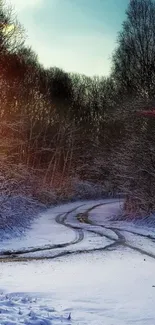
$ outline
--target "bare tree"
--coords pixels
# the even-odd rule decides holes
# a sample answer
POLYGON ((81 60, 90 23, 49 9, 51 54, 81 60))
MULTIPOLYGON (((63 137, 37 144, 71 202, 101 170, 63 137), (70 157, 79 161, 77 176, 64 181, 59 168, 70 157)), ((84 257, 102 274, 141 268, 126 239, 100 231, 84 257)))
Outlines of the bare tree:
POLYGON ((146 97, 154 95, 155 83, 155 63, 154 59, 155 55, 155 4, 153 0, 131 0, 126 13, 126 19, 123 24, 123 28, 118 37, 118 46, 114 54, 113 59, 113 73, 117 81, 123 89, 125 89, 129 94, 136 93, 144 97, 146 97))
POLYGON ((15 14, 13 9, 11 6, 7 6, 4 0, 0 0, 0 49, 1 53, 7 51, 15 52, 15 51, 23 46, 25 38, 24 35, 24 30, 20 23, 18 21, 15 14))

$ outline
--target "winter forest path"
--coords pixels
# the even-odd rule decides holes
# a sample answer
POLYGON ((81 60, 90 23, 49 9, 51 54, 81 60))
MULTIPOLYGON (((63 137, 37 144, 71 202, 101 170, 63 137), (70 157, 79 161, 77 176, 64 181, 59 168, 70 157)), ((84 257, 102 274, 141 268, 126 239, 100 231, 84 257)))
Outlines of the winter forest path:
POLYGON ((54 221, 61 227, 67 228, 73 232, 74 232, 74 238, 63 243, 54 244, 40 245, 33 247, 27 247, 23 249, 13 249, 0 251, 0 262, 27 261, 49 259, 53 259, 74 254, 84 254, 92 252, 117 250, 120 247, 126 249, 133 250, 145 256, 155 259, 155 237, 146 233, 139 233, 137 229, 129 230, 127 226, 119 227, 119 222, 117 222, 117 226, 113 225, 112 219, 110 220, 110 224, 104 216, 104 208, 114 204, 119 204, 119 201, 115 200, 111 202, 97 202, 94 204, 87 202, 83 204, 76 204, 71 209, 68 205, 68 211, 64 213, 59 213, 54 217, 54 221), (147 246, 142 247, 138 240, 142 238, 147 241, 147 246), (96 220, 95 212, 99 214, 102 213, 100 217, 101 223, 96 220), (134 239, 131 240, 126 234, 132 235, 134 239), (151 249, 150 251, 149 245, 151 245, 151 249), (93 243, 94 238, 95 238, 95 242, 93 243))

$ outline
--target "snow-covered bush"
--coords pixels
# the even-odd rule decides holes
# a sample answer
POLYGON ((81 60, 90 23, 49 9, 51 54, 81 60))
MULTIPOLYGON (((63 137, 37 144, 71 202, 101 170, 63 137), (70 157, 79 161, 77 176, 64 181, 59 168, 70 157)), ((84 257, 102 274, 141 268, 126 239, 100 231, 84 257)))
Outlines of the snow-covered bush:
POLYGON ((73 190, 73 198, 82 199, 95 199, 103 197, 106 197, 108 194, 106 191, 104 186, 99 184, 95 184, 91 182, 78 180, 79 179, 73 179, 73 184, 72 182, 73 190))

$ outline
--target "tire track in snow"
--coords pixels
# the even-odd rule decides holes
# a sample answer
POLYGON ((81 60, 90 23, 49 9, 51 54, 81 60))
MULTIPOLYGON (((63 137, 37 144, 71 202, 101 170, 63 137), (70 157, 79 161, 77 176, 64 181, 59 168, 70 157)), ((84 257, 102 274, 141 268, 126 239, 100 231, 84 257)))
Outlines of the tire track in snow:
POLYGON ((39 252, 43 251, 52 250, 60 248, 65 248, 71 245, 77 244, 83 240, 84 238, 84 233, 82 229, 78 229, 69 225, 66 225, 65 222, 69 214, 74 212, 79 208, 85 205, 83 204, 82 204, 71 210, 70 210, 64 214, 64 213, 59 214, 55 219, 56 222, 75 231, 76 236, 74 240, 65 243, 53 245, 46 245, 39 247, 30 248, 19 250, 12 250, 4 251, 0 252, 0 257, 3 256, 8 257, 12 257, 14 258, 19 255, 31 253, 39 252))
MULTIPOLYGON (((104 229, 108 229, 114 232, 118 237, 118 239, 116 239, 114 244, 115 247, 120 245, 131 249, 140 253, 143 255, 147 255, 147 256, 152 258, 155 259, 155 254, 152 253, 147 251, 144 249, 142 249, 128 243, 124 235, 122 235, 121 230, 121 229, 113 227, 109 227, 102 225, 96 223, 91 220, 90 220, 89 216, 89 212, 90 212, 96 208, 95 206, 89 209, 84 213, 84 217, 85 223, 98 227, 100 227, 104 229)), ((151 236, 147 235, 145 236, 143 233, 142 237, 143 237, 151 239, 155 239, 151 236)), ((140 236, 140 234, 133 232, 135 235, 140 236)), ((126 231, 124 228, 122 231, 126 231)), ((130 232, 129 230, 128 232, 130 232)))
MULTIPOLYGON (((121 229, 113 227, 109 227, 95 223, 89 217, 89 212, 100 206, 103 206, 109 204, 110 203, 103 203, 97 204, 87 209, 82 213, 80 213, 84 223, 91 225, 94 227, 100 227, 106 230, 110 230, 116 235, 116 239, 108 234, 101 233, 96 229, 84 229, 79 225, 75 226, 66 222, 69 215, 77 210, 81 207, 85 205, 85 204, 80 205, 73 209, 68 211, 69 212, 59 214, 55 219, 56 222, 62 225, 75 231, 77 237, 72 241, 62 244, 55 245, 49 246, 18 251, 9 251, 7 255, 5 251, 5 256, 0 259, 1 262, 17 262, 37 260, 54 259, 65 256, 83 254, 89 253, 93 252, 106 251, 114 249, 119 246, 126 247, 155 259, 155 255, 135 246, 128 243, 125 237, 121 232, 121 229), (20 256, 26 253, 30 253, 48 250, 51 250, 59 248, 65 248, 71 246, 69 245, 77 244, 84 239, 84 230, 93 233, 102 237, 105 237, 113 241, 113 243, 103 247, 89 249, 83 250, 85 249, 78 249, 74 251, 70 250, 66 251, 63 251, 52 256, 44 257, 28 257, 20 256)), ((143 235, 143 237, 149 238, 149 236, 143 235)), ((134 234, 140 236, 140 234, 136 233, 134 234)), ((124 228, 122 231, 126 231, 124 228)), ((78 218, 78 213, 76 217, 78 218)))
MULTIPOLYGON (((76 235, 76 238, 72 241, 62 244, 45 246, 43 247, 32 248, 24 250, 10 251, 1 252, 0 255, 0 262, 18 262, 36 260, 53 259, 64 256, 86 253, 90 253, 93 252, 106 250, 114 248, 114 247, 119 244, 115 242, 113 237, 101 233, 95 230, 90 229, 86 229, 85 231, 91 232, 102 237, 105 237, 113 241, 113 243, 103 247, 88 249, 86 250, 82 249, 78 249, 75 251, 63 251, 52 256, 46 257, 26 257, 22 256, 23 254, 39 252, 40 251, 53 250, 59 248, 65 248, 69 246, 74 244, 78 244, 80 242, 84 239, 84 230, 79 226, 75 226, 66 222, 68 216, 72 213, 79 209, 81 207, 85 205, 86 204, 82 204, 71 210, 70 210, 64 214, 64 213, 59 214, 55 219, 56 222, 62 225, 75 231, 76 235)), ((100 203, 86 210, 84 213, 86 213, 99 206, 101 206, 109 203, 100 203)))

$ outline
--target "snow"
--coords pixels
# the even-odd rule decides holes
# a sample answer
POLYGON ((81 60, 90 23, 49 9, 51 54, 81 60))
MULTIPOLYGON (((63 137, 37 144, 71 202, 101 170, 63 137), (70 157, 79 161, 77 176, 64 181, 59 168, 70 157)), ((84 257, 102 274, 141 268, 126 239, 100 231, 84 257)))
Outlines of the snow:
POLYGON ((31 295, 31 296, 22 293, 4 294, 3 291, 0 295, 0 324, 3 325, 28 324, 26 325, 45 325, 56 324, 61 323, 69 324, 69 315, 65 317, 66 316, 61 316, 57 314, 53 307, 49 306, 52 304, 45 305, 45 299, 41 298, 37 299, 31 295))
POLYGON ((155 232, 154 228, 155 222, 155 218, 153 215, 149 217, 141 218, 136 219, 131 221, 129 220, 123 220, 122 216, 123 200, 113 200, 109 201, 105 200, 104 201, 105 204, 96 208, 89 212, 89 219, 94 222, 100 225, 117 228, 121 230, 129 231, 134 233, 137 234, 137 233, 146 236, 151 236, 155 238, 155 232), (117 216, 121 216, 121 220, 119 217, 117 216), (153 224, 153 219, 154 220, 154 226, 153 224))
POLYGON ((145 250, 149 253, 155 254, 155 240, 152 240, 148 238, 143 238, 145 237, 138 235, 140 236, 136 236, 132 233, 126 232, 127 231, 122 231, 122 233, 125 237, 127 241, 130 245, 135 245, 133 246, 144 250, 145 250))
MULTIPOLYGON (((26 228, 24 233, 21 234, 24 236, 17 236, 12 238, 7 239, 3 239, 1 243, 1 251, 10 250, 18 250, 49 245, 56 245, 65 243, 69 241, 73 241, 75 237, 75 232, 72 230, 67 228, 62 225, 56 223, 55 218, 58 215, 67 213, 70 210, 74 209, 79 206, 82 206, 71 213, 69 218, 74 220, 75 225, 75 216, 78 212, 82 212, 86 209, 100 203, 105 202, 105 201, 101 200, 99 201, 89 201, 89 204, 87 201, 83 201, 65 204, 57 206, 53 208, 49 209, 45 212, 38 213, 38 218, 34 219, 30 229, 26 228)), ((87 224, 85 227, 86 229, 90 228, 87 224)), ((111 200, 105 200, 107 202, 111 202, 111 200)), ((81 223, 80 226, 81 228, 81 223)))
POLYGON ((1 247, 6 249, 7 250, 12 249, 12 250, 28 248, 29 247, 37 247, 42 245, 46 245, 50 244, 51 245, 55 244, 63 243, 69 240, 73 240, 74 238, 74 231, 69 230, 66 227, 59 225, 55 222, 55 218, 58 214, 63 213, 67 213, 68 209, 72 209, 73 207, 78 206, 78 203, 68 204, 56 207, 48 210, 49 211, 43 212, 38 214, 38 218, 35 219, 31 226, 31 229, 26 228, 24 235, 25 236, 13 238, 12 240, 5 240, 1 243, 1 247))
MULTIPOLYGON (((94 230, 92 231, 98 232, 98 234, 106 236, 109 236, 111 239, 112 240, 116 239, 117 237, 114 232, 113 232, 109 229, 104 229, 104 230, 99 226, 95 226, 88 224, 83 223, 82 226, 83 229, 87 231, 94 230)), ((113 205, 115 201, 113 200, 102 200, 100 201, 90 201, 88 204, 88 202, 83 206, 81 206, 76 212, 76 216, 78 212, 79 213, 84 213, 87 209, 91 208, 95 205, 100 204, 107 204, 111 206, 111 201, 113 205)), ((76 226, 81 228, 81 224, 74 215, 73 216, 72 214, 68 216, 68 220, 69 222, 72 226, 76 226)), ((104 213, 105 207, 107 210, 106 206, 102 206, 102 207, 98 207, 93 209, 94 212, 95 210, 95 215, 94 221, 97 222, 97 215, 96 210, 100 209, 101 208, 102 210, 103 215, 104 213)), ((88 215, 90 216, 90 221, 91 219, 91 214, 93 217, 94 213, 90 211, 88 215)), ((109 209, 108 212, 108 217, 112 216, 111 215, 109 209)), ((102 221, 101 223, 98 224, 102 224, 102 221)))
POLYGON ((77 245, 72 244, 67 247, 61 248, 57 248, 53 250, 37 251, 36 252, 24 253, 19 256, 24 257, 28 257, 28 258, 32 257, 41 258, 41 257, 48 258, 57 257, 58 254, 65 253, 73 253, 78 251, 80 253, 81 251, 96 250, 100 248, 102 249, 108 245, 112 244, 114 242, 104 237, 100 237, 94 234, 93 235, 90 233, 85 232, 84 235, 85 236, 83 240, 77 245))
MULTIPOLYGON (((155 262, 149 257, 145 262, 143 256, 125 249, 121 250, 101 253, 93 253, 86 255, 75 256, 49 261, 41 261, 25 263, 1 263, 0 286, 5 291, 14 292, 13 298, 19 297, 19 302, 17 302, 13 308, 7 306, 9 313, 2 312, 1 316, 4 324, 10 325, 10 323, 5 323, 4 320, 9 320, 10 315, 18 317, 18 324, 22 323, 29 313, 31 306, 31 311, 37 315, 37 322, 31 323, 28 317, 27 324, 62 324, 63 320, 67 325, 71 324, 66 319, 71 312, 72 324, 91 325, 110 325, 139 324, 143 325, 148 324, 152 325, 155 317, 155 311, 154 307, 155 301, 155 290, 153 286, 155 283, 155 262), (25 295, 29 297, 27 303, 22 303, 22 300, 25 295), (49 320, 49 323, 42 323, 38 321, 44 318, 49 320), (18 316, 19 306, 24 316, 18 316), (56 312, 50 314, 46 311, 50 308, 56 312), (35 303, 30 303, 35 297, 39 297, 35 303), (55 319, 55 314, 60 315, 60 318, 55 319)), ((3 309, 6 304, 4 298, 3 309)), ((13 297, 10 293, 9 297, 13 297)))
POLYGON ((105 225, 105 221, 108 224, 110 220, 114 221, 112 220, 117 216, 122 214, 123 200, 110 200, 112 201, 105 200, 104 203, 104 205, 97 207, 90 212, 89 211, 89 216, 90 220, 94 221, 95 219, 95 222, 101 225, 105 225))
POLYGON ((25 257, 26 259, 19 262, 13 257, 9 260, 2 256, 0 267, 0 324, 5 325, 21 324, 32 325, 58 325, 63 324, 68 325, 72 324, 79 325, 129 325, 134 324, 153 325, 155 317, 155 251, 154 230, 144 225, 117 220, 116 216, 121 214, 123 201, 115 200, 105 200, 76 202, 58 206, 50 209, 45 212, 40 212, 38 216, 31 224, 31 229, 27 228, 23 236, 8 240, 4 239, 1 244, 1 252, 5 250, 23 250, 23 254, 19 254, 19 259, 25 257), (76 217, 85 211, 88 215, 88 222, 82 223, 76 217), (36 248, 36 251, 24 253, 24 249, 36 248), (61 224, 61 220, 65 215, 64 224, 61 224), (56 222, 58 216, 60 216, 60 223, 56 222), (38 246, 44 250, 37 251, 38 246), (52 249, 47 249, 50 244, 52 249), (59 248, 59 244, 65 245, 59 248), (152 253, 152 258, 148 256, 152 253))

